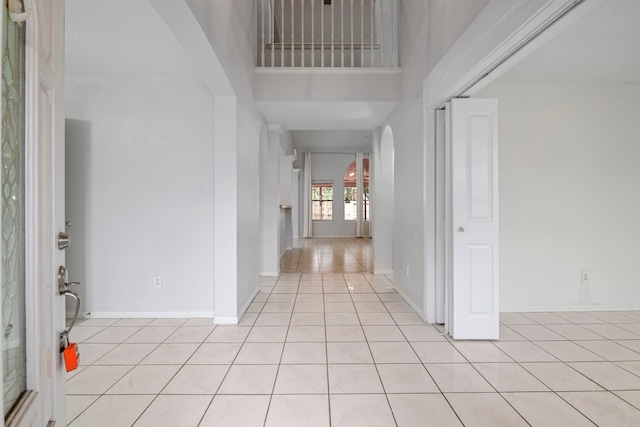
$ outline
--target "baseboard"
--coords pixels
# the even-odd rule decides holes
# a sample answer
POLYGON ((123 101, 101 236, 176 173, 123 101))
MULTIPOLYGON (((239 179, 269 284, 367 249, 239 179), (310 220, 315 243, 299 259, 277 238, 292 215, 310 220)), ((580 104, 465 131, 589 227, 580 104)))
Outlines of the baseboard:
POLYGON ((214 318, 214 311, 187 311, 165 312, 109 312, 93 311, 91 312, 85 313, 84 318, 214 318))
POLYGON ((275 277, 279 276, 279 272, 259 272, 259 276, 268 277, 275 277))
POLYGON ((240 322, 238 317, 214 317, 213 319, 213 323, 215 324, 228 325, 236 325, 240 322))
POLYGON ((375 270, 374 268, 373 274, 378 275, 392 275, 394 274, 394 270, 375 270))
POLYGON ((539 306, 517 306, 500 308, 500 312, 568 312, 591 311, 636 311, 640 310, 640 304, 631 304, 627 305, 617 304, 606 305, 600 304, 589 304, 581 305, 575 304, 577 305, 539 306))
POLYGON ((359 238, 352 234, 350 235, 333 235, 321 236, 315 235, 310 238, 316 239, 331 238, 359 238))
POLYGON ((426 321, 426 316, 423 311, 419 309, 419 307, 411 301, 407 295, 399 288, 395 285, 392 285, 393 287, 396 291, 403 299, 414 311, 420 318, 426 321))
POLYGON ((257 287, 254 291, 251 296, 245 304, 238 314, 238 319, 242 319, 242 318, 248 309, 259 292, 259 287, 257 287))

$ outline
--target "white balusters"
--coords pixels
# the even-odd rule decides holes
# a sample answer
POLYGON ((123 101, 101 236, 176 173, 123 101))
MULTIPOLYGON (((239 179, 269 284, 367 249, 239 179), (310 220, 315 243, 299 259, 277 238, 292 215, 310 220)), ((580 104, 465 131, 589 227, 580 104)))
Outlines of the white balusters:
POLYGON ((260 0, 261 2, 261 29, 260 33, 261 37, 261 49, 260 66, 265 66, 265 44, 266 46, 265 37, 265 12, 264 1, 260 0))
POLYGON ((354 5, 354 0, 350 0, 350 20, 351 46, 351 61, 350 63, 352 68, 354 65, 354 27, 353 29, 354 23, 354 15, 353 17, 354 11, 353 7, 354 5))
POLYGON ((385 63, 384 62, 384 39, 385 41, 384 34, 384 2, 381 2, 380 9, 381 14, 380 25, 379 41, 380 49, 380 66, 383 67, 385 63))
POLYGON ((273 67, 275 66, 275 21, 276 23, 275 14, 275 10, 274 6, 275 4, 275 0, 270 0, 271 9, 270 14, 271 22, 270 20, 271 30, 271 62, 270 66, 273 67))
POLYGON ((360 66, 364 68, 364 0, 360 0, 360 14, 361 20, 360 24, 361 32, 360 39, 361 43, 360 50, 360 66))
POLYGON ((284 15, 285 5, 284 0, 281 0, 281 28, 280 32, 281 52, 281 67, 285 67, 284 52, 285 41, 284 38, 284 24, 285 20, 284 15))
POLYGON ((325 49, 324 36, 325 32, 324 19, 324 9, 323 0, 320 0, 321 20, 321 67, 323 67, 324 69, 325 63, 325 49))
POLYGON ((330 0, 325 5, 325 0, 255 0, 260 2, 255 9, 259 19, 256 30, 256 64, 263 67, 396 67, 398 58, 397 15, 398 11, 397 0, 330 0))
POLYGON ((340 66, 344 68, 344 46, 345 42, 344 37, 344 0, 341 0, 341 57, 340 66))
POLYGON ((375 66, 374 59, 374 41, 375 43, 374 36, 374 0, 369 0, 370 2, 370 16, 371 14, 370 23, 371 30, 370 39, 370 44, 371 62, 370 67, 374 67, 375 66))
POLYGON ((295 35, 294 31, 295 25, 294 26, 295 13, 294 0, 291 0, 291 60, 290 58, 291 63, 290 65, 291 67, 295 67, 295 35))
POLYGON ((334 67, 334 37, 335 33, 334 24, 335 18, 334 7, 334 3, 332 0, 331 5, 331 67, 334 67))

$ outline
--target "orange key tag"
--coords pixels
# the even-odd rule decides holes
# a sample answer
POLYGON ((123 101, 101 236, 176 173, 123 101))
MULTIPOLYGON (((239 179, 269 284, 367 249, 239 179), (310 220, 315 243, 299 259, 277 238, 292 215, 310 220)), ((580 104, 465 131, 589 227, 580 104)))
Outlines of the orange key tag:
POLYGON ((79 356, 78 348, 76 343, 70 343, 63 351, 63 355, 65 363, 66 371, 69 372, 74 370, 78 368, 80 354, 79 356))

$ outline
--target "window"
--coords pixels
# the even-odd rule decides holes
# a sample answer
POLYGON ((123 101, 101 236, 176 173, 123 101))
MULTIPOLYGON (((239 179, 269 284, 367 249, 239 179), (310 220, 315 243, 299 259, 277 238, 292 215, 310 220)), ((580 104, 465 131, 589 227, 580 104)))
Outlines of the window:
POLYGON ((357 190, 356 186, 352 186, 346 187, 347 183, 345 181, 344 194, 344 220, 357 220, 357 190))
MULTIPOLYGON (((358 199, 356 181, 356 162, 354 161, 347 169, 344 176, 344 221, 357 220, 357 201, 358 199)), ((362 207, 363 211, 362 218, 366 221, 370 220, 369 197, 369 159, 364 158, 363 161, 363 178, 362 182, 363 188, 363 192, 362 207)))
POLYGON ((328 184, 312 184, 312 219, 315 220, 329 221, 333 220, 333 187, 332 182, 328 184))

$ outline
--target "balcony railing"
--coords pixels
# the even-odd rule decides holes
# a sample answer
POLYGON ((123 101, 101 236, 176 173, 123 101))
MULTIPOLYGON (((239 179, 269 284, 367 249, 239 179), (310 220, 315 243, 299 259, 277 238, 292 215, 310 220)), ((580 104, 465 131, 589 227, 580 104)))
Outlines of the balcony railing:
POLYGON ((259 67, 296 67, 348 68, 363 67, 398 67, 397 16, 397 0, 256 0, 257 32, 257 58, 256 62, 259 67))

